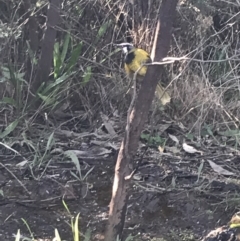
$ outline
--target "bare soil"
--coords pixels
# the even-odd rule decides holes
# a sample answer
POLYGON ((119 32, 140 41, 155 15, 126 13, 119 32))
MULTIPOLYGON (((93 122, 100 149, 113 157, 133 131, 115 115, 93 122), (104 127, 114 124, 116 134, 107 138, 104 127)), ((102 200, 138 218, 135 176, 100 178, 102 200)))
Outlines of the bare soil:
MULTIPOLYGON (((220 164, 228 161, 236 173, 240 173, 239 157, 223 154, 207 156, 183 154, 181 158, 167 155, 160 155, 156 150, 149 148, 143 158, 139 156, 135 159, 142 158, 141 165, 133 180, 127 214, 125 231, 126 237, 130 234, 134 235, 136 240, 196 240, 213 228, 228 222, 232 214, 236 211, 239 200, 240 185, 236 177, 227 178, 216 174, 206 161, 199 176, 199 167, 202 160, 210 159, 220 164)), ((31 237, 31 234, 23 220, 28 224, 33 235, 36 240, 52 240, 55 228, 57 228, 63 240, 72 240, 71 229, 69 225, 72 216, 76 216, 80 211, 80 229, 83 234, 90 228, 92 235, 92 240, 102 240, 108 214, 108 205, 110 201, 113 176, 116 154, 100 160, 92 159, 80 160, 82 174, 86 174, 93 166, 94 168, 83 181, 78 180, 71 173, 78 175, 74 164, 68 160, 59 160, 54 157, 41 177, 43 169, 37 171, 28 167, 20 167, 16 164, 22 161, 18 156, 2 155, 0 173, 0 186, 3 194, 0 198, 0 212, 1 216, 0 231, 0 240, 14 240, 13 236, 20 228, 22 236, 31 237), (62 199, 68 206, 71 216, 67 211, 63 204, 62 199)))

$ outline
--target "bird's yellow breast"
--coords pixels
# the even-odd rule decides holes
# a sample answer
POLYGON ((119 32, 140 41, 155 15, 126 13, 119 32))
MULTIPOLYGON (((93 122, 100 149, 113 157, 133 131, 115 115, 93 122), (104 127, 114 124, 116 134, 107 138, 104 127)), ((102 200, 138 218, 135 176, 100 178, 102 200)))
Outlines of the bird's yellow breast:
POLYGON ((133 74, 137 71, 138 71, 138 75, 143 76, 145 75, 147 70, 147 66, 142 66, 142 67, 139 71, 139 67, 140 68, 142 64, 151 62, 151 59, 148 53, 145 50, 135 48, 129 52, 125 58, 125 70, 128 76, 132 77, 133 74))

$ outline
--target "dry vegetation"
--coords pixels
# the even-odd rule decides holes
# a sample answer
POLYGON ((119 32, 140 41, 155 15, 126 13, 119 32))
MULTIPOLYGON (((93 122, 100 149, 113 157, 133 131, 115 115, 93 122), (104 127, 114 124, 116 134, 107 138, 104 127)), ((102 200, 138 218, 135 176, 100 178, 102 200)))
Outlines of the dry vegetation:
MULTIPOLYGON (((109 2, 105 1, 81 1, 77 4, 74 2, 64 1, 61 7, 61 21, 57 28, 57 37, 56 42, 59 46, 59 52, 54 55, 61 54, 64 48, 68 47, 65 59, 57 66, 53 67, 50 81, 54 81, 68 72, 70 54, 77 56, 72 59, 71 75, 58 83, 49 91, 39 93, 45 96, 54 96, 48 103, 47 111, 57 110, 76 111, 82 110, 80 117, 85 118, 94 126, 101 110, 109 116, 117 110, 120 115, 124 114, 129 103, 129 98, 125 99, 127 85, 121 65, 121 57, 112 44, 128 40, 139 46, 150 51, 159 7, 159 1, 142 2, 136 5, 126 1, 109 2), (70 41, 66 43, 67 34, 70 34, 70 41), (57 74, 57 68, 62 69, 57 74), (75 47, 79 47, 78 52, 75 47)), ((201 2, 181 1, 178 10, 177 20, 174 27, 172 46, 169 56, 174 57, 187 56, 191 60, 182 60, 168 66, 168 76, 165 85, 170 83, 169 88, 173 98, 172 103, 166 111, 166 115, 173 120, 182 122, 189 130, 193 129, 199 133, 205 124, 214 126, 210 128, 234 128, 238 127, 239 113, 238 51, 239 46, 238 39, 238 12, 239 8, 238 3, 227 3, 223 1, 207 1, 201 2)), ((37 61, 41 50, 37 48, 36 57, 31 51, 29 41, 41 41, 44 30, 45 17, 47 10, 46 2, 29 5, 12 1, 1 1, 1 55, 2 77, 1 86, 2 112, 8 115, 2 123, 4 129, 13 119, 23 116, 29 118, 29 110, 27 100, 31 100, 30 87, 37 70, 37 61), (28 16, 33 16, 37 28, 37 36, 31 37, 32 26, 28 16), (5 77, 10 74, 10 78, 5 77)), ((45 105, 46 107, 46 102, 39 109, 40 113, 45 105)), ((55 52, 57 47, 55 43, 55 52)))

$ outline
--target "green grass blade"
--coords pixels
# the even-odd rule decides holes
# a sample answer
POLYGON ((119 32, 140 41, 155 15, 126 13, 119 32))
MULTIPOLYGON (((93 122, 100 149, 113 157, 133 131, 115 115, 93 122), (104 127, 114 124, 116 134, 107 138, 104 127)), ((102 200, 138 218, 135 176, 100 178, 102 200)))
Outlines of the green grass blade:
POLYGON ((85 85, 90 81, 92 75, 92 71, 91 66, 87 66, 86 70, 83 75, 83 80, 82 84, 85 85))
POLYGON ((80 213, 78 213, 78 215, 76 217, 74 225, 74 241, 79 241, 79 230, 78 225, 79 221, 78 223, 79 220, 79 217, 80 213))
POLYGON ((54 131, 49 137, 47 142, 46 151, 47 151, 51 150, 52 146, 53 146, 55 141, 54 136, 54 131))
POLYGON ((91 239, 91 230, 89 229, 87 229, 86 233, 84 235, 84 241, 90 241, 91 239))
POLYGON ((9 135, 17 126, 19 122, 19 120, 16 120, 14 121, 7 126, 5 130, 1 133, 0 134, 0 138, 3 138, 9 135))
POLYGON ((204 161, 201 161, 201 163, 198 168, 198 177, 196 183, 198 183, 203 169, 204 165, 204 161))
POLYGON ((125 241, 132 241, 134 237, 130 234, 126 239, 125 241))
POLYGON ((57 229, 55 227, 55 239, 53 240, 60 241, 61 241, 61 238, 57 229))
POLYGON ((63 200, 62 199, 63 204, 69 215, 71 215, 71 213, 65 201, 63 200))
POLYGON ((82 47, 83 45, 81 41, 73 50, 69 61, 66 68, 67 73, 71 73, 70 72, 72 69, 76 64, 78 60, 81 53, 82 47))
POLYGON ((104 35, 111 24, 111 21, 110 20, 106 22, 102 24, 102 25, 98 31, 95 43, 99 41, 103 36, 104 35))
POLYGON ((0 81, 2 82, 6 82, 5 81, 10 79, 10 72, 8 68, 3 66, 1 68, 1 73, 4 78, 0 81))
POLYGON ((17 82, 15 73, 11 65, 9 63, 8 68, 10 76, 10 78, 9 79, 12 84, 16 89, 17 91, 17 82))
POLYGON ((20 231, 19 228, 16 236, 15 241, 20 241, 20 236, 21 238, 20 233, 20 231))
POLYGON ((45 91, 46 82, 42 82, 38 89, 37 89, 36 93, 42 93, 43 94, 44 89, 45 91))
POLYGON ((61 62, 64 63, 68 49, 70 40, 70 35, 71 34, 67 33, 64 40, 62 53, 61 54, 61 62))
POLYGON ((5 97, 1 100, 3 101, 0 101, 1 104, 8 104, 12 106, 17 107, 17 103, 13 98, 5 97))
POLYGON ((62 64, 60 52, 59 48, 59 44, 57 41, 54 45, 54 52, 53 56, 54 68, 54 78, 57 78, 58 77, 60 73, 60 69, 62 64))
POLYGON ((50 90, 54 88, 54 90, 56 90, 56 86, 60 85, 62 83, 66 80, 72 75, 76 73, 74 72, 73 72, 70 74, 64 73, 63 75, 58 78, 53 82, 49 83, 45 88, 40 91, 40 92, 42 95, 46 95, 48 94, 50 90))
POLYGON ((47 106, 51 105, 55 105, 56 103, 56 99, 54 97, 52 98, 48 96, 43 95, 40 93, 38 93, 38 95, 43 102, 44 100, 44 102, 47 106))
POLYGON ((75 165, 77 169, 77 170, 79 173, 80 178, 82 181, 81 169, 80 164, 78 158, 74 152, 70 150, 69 151, 65 151, 64 154, 66 156, 70 158, 75 165))
POLYGON ((31 236, 32 240, 34 240, 34 236, 32 231, 31 231, 30 227, 25 219, 21 218, 21 219, 26 226, 31 236))
POLYGON ((66 73, 61 76, 55 80, 56 81, 52 84, 51 88, 55 87, 60 84, 66 80, 72 75, 76 72, 71 72, 73 73, 69 74, 66 73))
POLYGON ((54 144, 55 141, 54 136, 54 131, 49 137, 47 143, 44 153, 41 157, 41 161, 40 159, 38 166, 40 167, 46 158, 46 157, 50 156, 48 154, 54 144))

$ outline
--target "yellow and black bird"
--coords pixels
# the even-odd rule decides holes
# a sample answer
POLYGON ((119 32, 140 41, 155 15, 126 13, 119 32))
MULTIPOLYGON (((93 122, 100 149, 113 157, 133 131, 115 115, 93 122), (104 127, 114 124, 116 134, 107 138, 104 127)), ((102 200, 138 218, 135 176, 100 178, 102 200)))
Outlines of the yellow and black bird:
MULTIPOLYGON (((122 44, 117 44, 118 47, 121 47, 124 54, 125 55, 124 60, 124 68, 128 77, 132 79, 135 73, 137 72, 137 76, 136 81, 141 81, 145 75, 147 71, 147 67, 145 64, 145 66, 142 64, 151 63, 152 61, 150 56, 145 50, 138 48, 134 47, 131 43, 120 43, 122 44)), ((159 82, 157 86, 155 94, 157 98, 161 101, 162 105, 165 105, 170 102, 171 99, 167 91, 165 91, 160 82, 159 82)))

